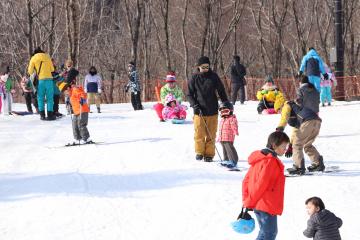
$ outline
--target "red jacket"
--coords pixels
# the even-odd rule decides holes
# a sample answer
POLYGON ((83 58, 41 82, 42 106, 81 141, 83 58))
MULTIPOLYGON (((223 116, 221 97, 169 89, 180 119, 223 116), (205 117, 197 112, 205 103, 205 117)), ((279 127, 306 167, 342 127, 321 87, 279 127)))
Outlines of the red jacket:
POLYGON ((281 215, 283 211, 285 181, 284 170, 284 166, 280 160, 272 155, 270 151, 267 153, 265 149, 261 151, 255 151, 249 156, 248 161, 251 166, 248 171, 242 183, 242 194, 244 207, 251 208, 258 210, 263 211, 272 215, 281 215))
POLYGON ((218 139, 216 139, 220 142, 234 142, 235 136, 236 135, 238 135, 238 124, 237 119, 235 115, 231 115, 226 118, 221 118, 221 120, 219 126, 219 130, 218 139))

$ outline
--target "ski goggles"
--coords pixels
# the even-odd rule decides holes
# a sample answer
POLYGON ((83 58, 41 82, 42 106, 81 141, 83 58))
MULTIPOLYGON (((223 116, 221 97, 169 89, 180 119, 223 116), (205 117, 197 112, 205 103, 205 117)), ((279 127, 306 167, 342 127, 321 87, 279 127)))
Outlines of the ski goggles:
POLYGON ((230 115, 231 111, 230 109, 225 108, 220 110, 220 115, 222 116, 226 116, 230 115))

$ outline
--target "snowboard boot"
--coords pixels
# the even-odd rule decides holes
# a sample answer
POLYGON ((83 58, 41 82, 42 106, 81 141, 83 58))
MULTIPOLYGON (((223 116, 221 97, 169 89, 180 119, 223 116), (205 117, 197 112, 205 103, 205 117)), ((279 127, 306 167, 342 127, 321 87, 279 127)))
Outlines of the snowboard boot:
POLYGON ((54 112, 50 111, 47 112, 47 116, 46 120, 51 121, 56 120, 56 115, 55 117, 54 112))
POLYGON ((101 107, 97 107, 97 112, 100 113, 101 113, 100 108, 101 107))
POLYGON ((211 157, 204 157, 204 162, 213 162, 213 158, 211 157))
POLYGON ((295 165, 294 164, 292 168, 288 168, 287 170, 290 175, 303 175, 305 172, 305 168, 300 168, 295 165))
POLYGON ((313 164, 307 168, 309 172, 321 171, 319 172, 321 172, 325 170, 325 167, 323 161, 323 157, 321 156, 319 156, 319 164, 313 164))
POLYGON ((45 111, 39 111, 40 116, 40 120, 46 120, 45 115, 45 111))
POLYGON ((199 154, 196 155, 196 160, 199 161, 201 161, 203 159, 203 155, 199 154))

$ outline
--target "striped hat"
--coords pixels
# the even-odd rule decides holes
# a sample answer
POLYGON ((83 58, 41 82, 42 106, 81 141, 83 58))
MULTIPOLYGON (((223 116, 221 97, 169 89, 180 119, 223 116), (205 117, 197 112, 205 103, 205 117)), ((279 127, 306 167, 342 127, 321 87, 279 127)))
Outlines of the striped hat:
POLYGON ((176 80, 175 73, 173 72, 168 72, 168 73, 165 80, 167 82, 176 82, 176 80))

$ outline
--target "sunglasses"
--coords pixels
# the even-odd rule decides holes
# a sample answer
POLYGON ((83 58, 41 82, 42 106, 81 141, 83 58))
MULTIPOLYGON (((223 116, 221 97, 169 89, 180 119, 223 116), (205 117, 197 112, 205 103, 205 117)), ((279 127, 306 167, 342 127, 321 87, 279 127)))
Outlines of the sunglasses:
POLYGON ((199 67, 202 69, 209 69, 209 65, 204 65, 199 67))

